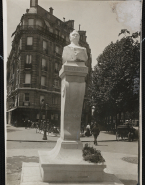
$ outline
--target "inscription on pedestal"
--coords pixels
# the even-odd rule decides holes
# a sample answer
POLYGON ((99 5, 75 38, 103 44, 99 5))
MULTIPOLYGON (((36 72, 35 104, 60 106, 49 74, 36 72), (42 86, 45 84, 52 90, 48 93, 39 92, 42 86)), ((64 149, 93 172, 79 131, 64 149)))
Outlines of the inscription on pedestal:
POLYGON ((70 71, 84 72, 87 72, 89 70, 85 67, 86 68, 74 67, 70 66, 72 67, 66 66, 65 65, 65 70, 70 71))

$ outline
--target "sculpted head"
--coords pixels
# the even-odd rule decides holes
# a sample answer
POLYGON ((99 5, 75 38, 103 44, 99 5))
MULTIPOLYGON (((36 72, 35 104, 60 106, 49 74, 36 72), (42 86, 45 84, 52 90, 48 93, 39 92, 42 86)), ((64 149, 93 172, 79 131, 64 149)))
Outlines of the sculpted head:
POLYGON ((74 43, 78 43, 80 38, 80 36, 78 32, 79 31, 74 30, 74 31, 70 33, 70 41, 74 43))

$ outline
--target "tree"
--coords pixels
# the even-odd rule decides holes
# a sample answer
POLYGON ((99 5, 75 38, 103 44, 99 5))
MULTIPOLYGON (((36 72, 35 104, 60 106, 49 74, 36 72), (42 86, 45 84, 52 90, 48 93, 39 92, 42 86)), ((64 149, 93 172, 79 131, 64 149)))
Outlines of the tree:
POLYGON ((121 30, 120 36, 121 34, 125 34, 121 40, 117 40, 115 43, 111 42, 104 50, 102 54, 99 55, 97 59, 98 63, 95 67, 92 73, 92 83, 89 87, 89 94, 88 101, 91 106, 95 105, 95 117, 100 120, 104 118, 108 115, 116 115, 117 113, 124 112, 129 111, 127 112, 132 112, 139 108, 139 92, 138 88, 139 84, 136 84, 138 90, 134 91, 135 85, 135 79, 139 79, 140 53, 140 44, 137 39, 140 33, 137 32, 132 34, 132 36, 126 36, 125 32, 126 33, 131 33, 127 30, 121 30))

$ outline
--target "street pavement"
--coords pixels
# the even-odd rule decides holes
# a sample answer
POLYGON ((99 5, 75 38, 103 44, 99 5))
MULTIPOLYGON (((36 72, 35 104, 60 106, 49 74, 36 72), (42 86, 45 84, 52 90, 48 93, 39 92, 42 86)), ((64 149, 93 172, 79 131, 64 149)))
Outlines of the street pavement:
MULTIPOLYGON (((8 125, 7 129, 8 133, 7 134, 7 141, 30 141, 28 142, 33 141, 33 142, 36 141, 42 142, 44 141, 45 143, 45 140, 42 140, 42 134, 38 133, 36 133, 36 129, 32 129, 30 128, 26 129, 23 127, 18 127, 18 128, 10 126, 12 127, 9 127, 8 125), (17 134, 15 134, 15 131, 17 131, 17 134)), ((101 132, 104 133, 104 134, 99 135, 98 140, 99 141, 104 141, 109 141, 116 140, 116 136, 111 134, 107 134, 107 136, 107 140, 106 140, 106 136, 105 138, 104 135, 105 134, 107 133, 105 132, 101 132)), ((47 140, 53 142, 55 141, 56 142, 59 137, 59 135, 57 136, 53 134, 50 133, 49 136, 47 132, 47 134, 47 140)), ((81 141, 86 142, 94 141, 93 140, 93 136, 91 137, 81 137, 81 141)))
MULTIPOLYGON (((17 128, 12 126, 7 126, 7 132, 6 136, 7 144, 6 143, 7 150, 6 154, 7 160, 7 185, 20 185, 20 179, 22 164, 22 162, 39 162, 38 154, 38 150, 50 150, 54 147, 59 136, 49 135, 47 137, 47 141, 42 139, 44 134, 40 133, 36 133, 36 129, 27 129, 20 127, 17 128)), ((102 154, 105 159, 107 166, 107 170, 108 170, 117 176, 124 185, 137 185, 138 171, 138 167, 137 163, 138 157, 138 141, 130 142, 126 141, 116 141, 116 136, 110 133, 106 132, 100 132, 98 139, 98 145, 94 146, 93 141, 93 136, 89 137, 81 137, 81 140, 85 146, 85 142, 99 150, 100 150, 102 154)))

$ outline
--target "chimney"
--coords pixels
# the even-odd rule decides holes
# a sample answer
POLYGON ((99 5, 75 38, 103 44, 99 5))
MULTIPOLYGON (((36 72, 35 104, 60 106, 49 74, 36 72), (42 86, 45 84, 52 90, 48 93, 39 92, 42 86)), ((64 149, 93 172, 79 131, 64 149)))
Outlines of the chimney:
POLYGON ((80 27, 81 25, 79 23, 79 30, 80 32, 80 27))
POLYGON ((37 7, 38 3, 38 0, 30 0, 30 7, 37 7))
POLYGON ((52 7, 48 8, 50 9, 50 14, 53 15, 53 8, 52 7))
POLYGON ((63 16, 63 20, 65 23, 65 18, 63 16))

